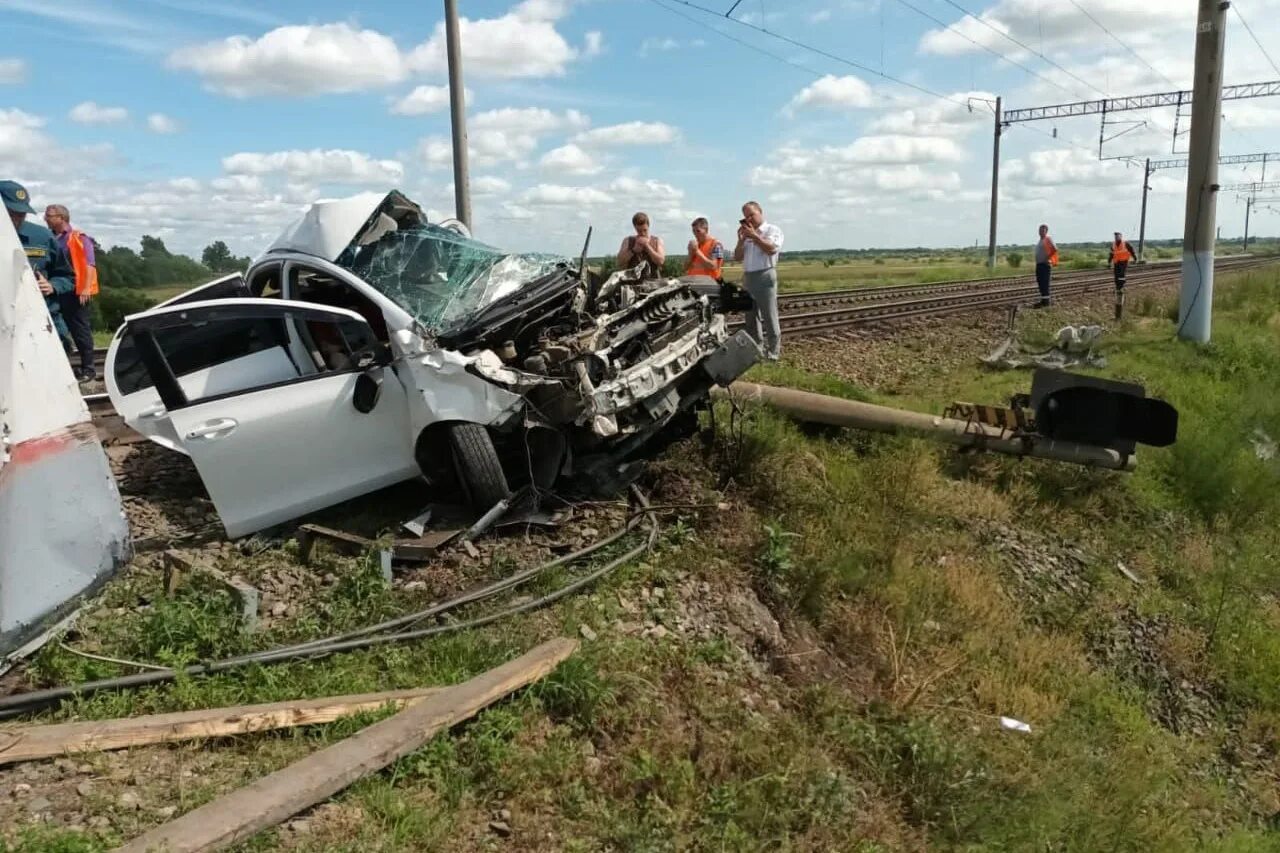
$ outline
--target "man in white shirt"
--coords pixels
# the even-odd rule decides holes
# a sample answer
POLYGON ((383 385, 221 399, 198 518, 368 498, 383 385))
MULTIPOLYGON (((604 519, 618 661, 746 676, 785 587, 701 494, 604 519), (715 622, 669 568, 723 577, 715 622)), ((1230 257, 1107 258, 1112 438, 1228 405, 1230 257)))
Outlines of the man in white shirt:
POLYGON ((745 317, 745 328, 749 335, 761 345, 767 360, 777 362, 780 354, 780 326, 777 301, 777 285, 776 266, 784 238, 781 229, 765 221, 761 205, 751 200, 743 206, 734 259, 743 262, 744 286, 752 298, 754 304, 745 317))

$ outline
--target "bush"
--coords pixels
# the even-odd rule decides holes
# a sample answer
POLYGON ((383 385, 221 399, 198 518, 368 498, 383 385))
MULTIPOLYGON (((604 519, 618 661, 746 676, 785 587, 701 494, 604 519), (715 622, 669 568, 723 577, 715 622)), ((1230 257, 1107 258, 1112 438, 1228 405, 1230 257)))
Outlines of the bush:
POLYGON ((1018 252, 1011 252, 1006 255, 1006 260, 1011 268, 1017 268, 1021 265, 1023 258, 1022 254, 1018 252))
POLYGON ((102 331, 114 331, 122 324, 126 316, 146 310, 158 302, 139 289, 107 287, 102 289, 97 297, 89 302, 90 315, 93 328, 102 331))

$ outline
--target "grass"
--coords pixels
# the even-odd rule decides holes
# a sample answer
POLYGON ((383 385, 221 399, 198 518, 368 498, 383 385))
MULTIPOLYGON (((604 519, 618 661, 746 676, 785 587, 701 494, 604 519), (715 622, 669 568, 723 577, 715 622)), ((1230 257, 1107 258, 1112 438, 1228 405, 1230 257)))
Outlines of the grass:
MULTIPOLYGON (((1175 341, 1167 303, 1145 295, 1107 342, 1108 376, 1140 382, 1181 411, 1180 441, 1169 449, 1141 449, 1137 472, 1128 475, 996 457, 962 457, 920 439, 804 429, 766 410, 719 411, 713 447, 684 441, 654 466, 647 483, 659 502, 727 504, 725 510, 668 520, 657 551, 559 606, 489 630, 79 701, 46 719, 115 715, 456 682, 517 654, 542 638, 591 626, 598 636, 548 679, 352 787, 310 817, 310 833, 265 832, 240 850, 445 850, 499 847, 567 850, 1280 850, 1272 818, 1280 809, 1280 579, 1273 560, 1280 542, 1280 467, 1254 451, 1255 430, 1280 438, 1280 404, 1270 389, 1280 372, 1279 276, 1253 273, 1219 277, 1213 343, 1202 347, 1175 341), (505 807, 515 836, 500 843, 487 823, 505 807), (786 630, 782 647, 770 648, 766 621, 775 616, 786 630), (1030 735, 1001 729, 1000 715, 1030 723, 1030 735), (669 629, 663 640, 643 635, 646 622, 669 629), (1135 586, 1115 569, 1119 561, 1143 579, 1135 586)), ((241 635, 229 600, 214 587, 194 584, 165 599, 159 570, 144 564, 108 587, 100 608, 82 623, 83 643, 108 654, 178 663, 336 631, 424 604, 429 595, 384 589, 371 562, 324 553, 304 575, 305 606, 265 636, 241 635)), ((200 781, 177 799, 167 771, 140 787, 148 803, 192 806, 362 728, 374 715, 337 724, 169 749, 140 750, 128 759, 199 767, 200 781)), ((896 404, 932 411, 949 399, 998 401, 1027 385, 1027 375, 973 368, 907 386, 896 404)), ((14 850, 103 850, 157 821, 144 810, 99 833, 15 826, 0 832, 14 850)), ((63 683, 119 671, 50 646, 35 661, 34 681, 63 683)), ((854 399, 884 396, 782 363, 751 376, 854 399)), ((295 567, 292 544, 248 556, 226 551, 222 566, 255 581, 295 567)), ((1026 319, 1031 339, 1053 336, 1049 318, 1026 319)))

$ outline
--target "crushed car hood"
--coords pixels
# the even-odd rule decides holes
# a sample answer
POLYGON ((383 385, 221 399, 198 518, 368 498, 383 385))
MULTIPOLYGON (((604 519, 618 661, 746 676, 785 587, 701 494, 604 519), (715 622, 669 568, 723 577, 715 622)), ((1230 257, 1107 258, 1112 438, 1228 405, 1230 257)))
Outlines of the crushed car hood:
POLYGON ((386 194, 366 193, 343 199, 317 202, 279 237, 268 250, 299 252, 320 257, 346 268, 400 305, 426 329, 433 332, 464 327, 470 318, 553 273, 569 267, 568 259, 550 254, 505 252, 470 238, 458 229, 430 222, 420 206, 396 190, 386 194))

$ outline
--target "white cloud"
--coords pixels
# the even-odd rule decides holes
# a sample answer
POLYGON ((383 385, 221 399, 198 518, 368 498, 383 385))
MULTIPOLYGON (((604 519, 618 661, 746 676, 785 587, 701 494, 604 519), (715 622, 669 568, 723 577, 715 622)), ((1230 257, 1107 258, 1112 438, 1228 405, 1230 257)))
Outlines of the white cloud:
POLYGON ((591 154, 575 144, 570 143, 547 152, 540 160, 541 167, 549 172, 570 175, 587 175, 596 174, 603 170, 603 166, 591 154))
MULTIPOLYGON (((1004 33, 1051 56, 1055 50, 1077 47, 1090 48, 1108 40, 1106 34, 1079 9, 1070 4, 1043 3, 1038 0, 999 0, 993 6, 977 13, 981 21, 967 15, 952 25, 952 29, 936 29, 925 32, 920 41, 920 51, 927 54, 958 55, 979 52, 988 47, 1013 56, 1025 56, 1026 52, 999 34, 1004 33)), ((1165 0, 1088 0, 1082 3, 1092 16, 1142 54, 1145 46, 1157 44, 1168 36, 1192 32, 1196 15, 1195 5, 1190 3, 1169 3, 1165 0)))
MULTIPOLYGON (((563 76, 568 65, 580 55, 556 29, 555 22, 567 12, 567 3, 550 0, 525 0, 506 14, 492 19, 459 19, 459 31, 463 54, 463 65, 467 75, 479 78, 509 78, 563 76)), ((447 71, 446 42, 443 22, 439 22, 428 40, 409 53, 408 64, 413 70, 442 75, 447 71)))
POLYGON ((971 112, 966 105, 969 98, 994 102, 995 96, 989 93, 976 91, 952 94, 947 102, 934 102, 886 113, 874 120, 867 128, 870 133, 918 136, 962 136, 980 128, 990 131, 993 119, 987 104, 975 102, 971 112))
MULTIPOLYGON (((471 180, 470 186, 473 196, 501 195, 509 193, 512 188, 510 182, 495 176, 480 176, 471 180)), ((452 184, 448 190, 452 193, 452 184)))
POLYGON ((172 118, 162 113, 153 113, 147 116, 147 123, 148 129, 155 133, 164 135, 173 134, 179 132, 180 128, 179 124, 172 118))
POLYGON ((604 51, 603 34, 599 31, 590 31, 584 34, 584 56, 590 58, 601 55, 604 51))
POLYGON ((237 97, 265 95, 310 95, 359 91, 393 84, 405 78, 407 71, 401 53, 392 38, 376 31, 357 29, 345 22, 319 25, 294 25, 275 28, 256 40, 240 35, 179 49, 169 55, 171 67, 196 72, 213 90, 237 97))
POLYGON ((575 135, 572 141, 581 145, 596 146, 659 145, 673 143, 681 137, 677 128, 662 122, 648 122, 634 121, 632 122, 593 129, 575 135))
POLYGON ((0 84, 15 84, 24 82, 26 78, 27 68, 26 64, 22 59, 16 58, 0 58, 0 84))
POLYGON ((122 123, 128 119, 128 111, 122 107, 109 107, 100 105, 92 101, 86 101, 78 104, 69 111, 69 118, 74 122, 91 125, 122 123))
POLYGON ((423 162, 429 170, 436 170, 446 168, 452 164, 452 146, 450 140, 440 136, 432 136, 421 139, 415 148, 415 156, 423 162))
POLYGON ((822 23, 830 20, 832 16, 832 12, 827 9, 823 9, 811 13, 806 17, 810 23, 822 23))
POLYGON ((683 198, 684 192, 670 184, 652 179, 641 180, 628 176, 622 176, 612 181, 608 188, 614 192, 635 200, 665 202, 677 202, 683 198))
POLYGON ((537 135, 554 131, 578 129, 588 126, 589 121, 585 115, 576 110, 569 110, 561 114, 542 108, 501 108, 480 113, 468 120, 468 129, 488 130, 537 135))
POLYGON ((859 138, 850 145, 841 147, 827 147, 821 150, 824 155, 834 160, 847 163, 884 165, 934 162, 958 162, 965 159, 965 153, 954 141, 940 137, 917 137, 898 135, 874 135, 859 138))
POLYGON ((574 206, 608 204, 613 202, 613 198, 603 191, 593 187, 576 187, 548 184, 540 184, 526 190, 522 197, 523 201, 528 204, 550 206, 574 206))
MULTIPOLYGON (((502 108, 479 113, 468 120, 469 157, 474 165, 484 168, 509 161, 521 164, 535 152, 542 136, 548 133, 580 129, 589 125, 588 117, 574 109, 559 113, 541 108, 502 108)), ((450 139, 440 136, 431 136, 420 140, 415 153, 430 169, 444 169, 452 163, 452 147, 450 139)))
POLYGON ((258 153, 242 152, 223 158, 222 167, 227 174, 257 176, 279 174, 296 183, 311 182, 322 184, 365 185, 384 185, 398 183, 404 175, 403 165, 393 160, 376 160, 361 152, 335 149, 312 149, 258 153))
POLYGON ((650 53, 673 51, 681 47, 680 42, 673 38, 669 37, 660 38, 650 37, 643 40, 639 48, 639 55, 643 57, 652 54, 650 53))
POLYGON ((210 185, 213 189, 224 192, 240 194, 258 193, 262 191, 263 185, 261 178, 255 175, 234 174, 216 178, 210 181, 210 185))
POLYGON ((793 97, 786 108, 793 110, 809 107, 843 110, 865 108, 873 105, 872 88, 859 78, 850 75, 842 76, 826 75, 803 89, 793 97))
MULTIPOLYGON (((420 85, 404 96, 393 101, 390 112, 397 115, 412 116, 424 115, 444 110, 450 105, 450 91, 447 85, 438 86, 420 85)), ((472 93, 464 90, 464 99, 469 101, 472 93)))
POLYGON ((42 131, 44 119, 17 109, 0 109, 0 161, 5 163, 7 167, 24 166, 42 156, 53 141, 42 131))

